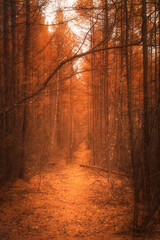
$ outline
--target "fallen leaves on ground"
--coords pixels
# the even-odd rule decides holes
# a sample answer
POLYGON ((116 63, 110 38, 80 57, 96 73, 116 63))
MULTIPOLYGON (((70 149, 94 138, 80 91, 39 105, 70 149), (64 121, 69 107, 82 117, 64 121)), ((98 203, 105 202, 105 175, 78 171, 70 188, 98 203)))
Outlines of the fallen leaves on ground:
POLYGON ((1 189, 0 204, 0 239, 3 240, 69 240, 75 239, 96 240, 128 240, 132 239, 131 232, 126 233, 132 226, 132 218, 133 206, 132 191, 125 178, 124 179, 113 176, 108 179, 107 176, 103 176, 96 171, 80 167, 79 164, 85 156, 86 147, 82 145, 74 155, 74 159, 73 164, 66 165, 64 159, 53 165, 53 167, 49 166, 44 172, 31 178, 29 182, 22 180, 18 180, 7 190, 1 189))

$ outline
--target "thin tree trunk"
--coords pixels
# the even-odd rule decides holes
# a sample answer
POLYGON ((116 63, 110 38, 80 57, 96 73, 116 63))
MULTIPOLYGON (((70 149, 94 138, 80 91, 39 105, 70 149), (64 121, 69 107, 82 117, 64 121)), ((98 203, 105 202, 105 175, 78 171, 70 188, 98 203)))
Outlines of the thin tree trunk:
POLYGON ((146 12, 146 0, 142 0, 142 31, 143 51, 143 99, 143 110, 144 114, 143 133, 143 139, 144 145, 143 158, 145 170, 144 168, 145 175, 144 184, 144 195, 145 199, 148 199, 150 196, 150 183, 149 179, 150 175, 150 165, 148 153, 149 143, 149 132, 148 105, 148 62, 147 43, 147 31, 146 12))
POLYGON ((126 39, 125 43, 126 47, 125 46, 126 63, 126 67, 127 85, 127 93, 128 111, 128 116, 129 134, 129 144, 130 156, 132 165, 133 173, 134 194, 135 199, 134 212, 133 226, 133 230, 136 230, 138 222, 138 198, 137 179, 136 173, 137 171, 137 167, 135 163, 134 152, 133 133, 133 129, 132 112, 132 99, 131 84, 131 80, 129 58, 128 48, 129 30, 128 10, 128 7, 127 0, 125 0, 125 7, 126 25, 126 39))
MULTIPOLYGON (((3 101, 4 105, 9 105, 11 102, 11 98, 10 91, 11 87, 10 76, 10 65, 9 46, 9 0, 3 0, 4 17, 3 22, 3 37, 4 41, 3 42, 3 62, 4 66, 3 73, 3 80, 4 92, 3 101)), ((7 135, 9 131, 9 127, 10 121, 9 116, 9 112, 5 112, 4 124, 5 134, 7 135)))
MULTIPOLYGON (((70 124, 69 129, 69 162, 72 162, 72 157, 73 141, 73 101, 72 96, 73 98, 72 89, 72 76, 70 79, 70 102, 69 106, 70 105, 69 123, 70 122, 69 126, 70 124)), ((71 64, 71 68, 72 70, 72 66, 71 64)))
MULTIPOLYGON (((95 84, 94 67, 94 53, 91 53, 91 65, 92 87, 92 110, 93 108, 92 117, 92 143, 93 159, 93 165, 95 165, 95 84)), ((94 44, 94 38, 93 40, 94 34, 94 27, 92 28, 91 39, 91 48, 93 48, 94 44)), ((92 27, 94 23, 93 16, 93 9, 91 13, 91 17, 90 21, 91 27, 92 27)), ((91 6, 93 6, 93 0, 91 0, 91 6)))
MULTIPOLYGON (((104 87, 104 105, 105 121, 105 143, 107 146, 108 130, 109 126, 107 125, 109 124, 108 121, 108 116, 109 112, 108 101, 109 101, 108 96, 108 50, 106 50, 105 53, 105 70, 104 87)), ((106 38, 105 45, 106 49, 108 46, 108 38, 107 38, 109 26, 107 25, 109 25, 108 14, 108 0, 105 0, 105 17, 104 30, 104 34, 105 34, 104 38, 106 38)))
MULTIPOLYGON (((158 67, 159 69, 158 73, 159 77, 158 88, 158 102, 157 100, 158 104, 158 117, 157 121, 158 129, 158 134, 157 149, 157 171, 160 172, 160 123, 159 125, 160 121, 160 3, 159 5, 159 10, 158 8, 159 14, 159 63, 158 67)), ((160 184, 158 187, 159 192, 158 190, 158 194, 159 193, 160 189, 160 184)), ((157 175, 158 177, 158 174, 157 175)))
MULTIPOLYGON (((16 0, 11 0, 11 27, 12 45, 12 55, 11 72, 11 102, 13 105, 16 100, 16 91, 17 93, 16 86, 16 0)), ((15 127, 16 121, 16 112, 14 108, 11 112, 12 124, 12 128, 15 127)), ((12 159, 12 176, 14 176, 16 167, 16 159, 12 159)))
MULTIPOLYGON (((9 43, 9 0, 3 0, 3 11, 4 16, 3 21, 3 80, 4 94, 2 97, 3 103, 3 107, 4 105, 9 106, 11 103, 11 77, 10 72, 11 74, 10 67, 10 62, 9 43)), ((10 134, 12 129, 11 122, 11 113, 10 111, 6 111, 4 114, 3 118, 4 124, 4 130, 3 128, 4 133, 4 137, 6 137, 10 134)), ((6 179, 10 178, 12 173, 12 163, 10 158, 9 157, 9 151, 8 147, 10 147, 7 145, 4 153, 5 155, 5 164, 6 162, 5 175, 6 179)))
MULTIPOLYGON (((29 59, 30 41, 30 0, 26 0, 26 29, 24 45, 24 82, 23 89, 22 87, 24 97, 26 96, 27 92, 28 90, 29 92, 29 87, 27 86, 29 82, 30 78, 30 72, 29 59)), ((26 148, 25 150, 26 144, 26 136, 28 121, 28 107, 27 103, 24 103, 23 115, 22 132, 22 148, 20 165, 19 172, 19 177, 22 178, 24 177, 24 166, 26 158, 26 148)))
POLYGON ((58 80, 57 78, 56 93, 56 100, 55 107, 54 120, 54 124, 52 138, 52 145, 54 142, 54 140, 57 135, 56 134, 56 133, 57 123, 58 125, 57 121, 58 113, 59 99, 59 71, 58 74, 58 78, 57 76, 58 80))
POLYGON ((58 97, 57 101, 58 99, 57 106, 57 124, 56 122, 57 130, 57 136, 56 134, 57 140, 57 146, 60 147, 61 145, 61 112, 62 114, 61 107, 62 99, 60 93, 60 84, 61 76, 61 72, 59 69, 58 74, 58 88, 57 86, 58 93, 58 97))
MULTIPOLYGON (((120 54, 121 52, 121 64, 120 81, 120 114, 119 125, 120 125, 119 129, 120 135, 120 162, 122 163, 123 156, 122 139, 123 125, 122 127, 123 119, 123 80, 124 64, 124 50, 122 47, 120 54)), ((121 45, 124 45, 124 39, 123 22, 123 4, 122 0, 121 1, 121 45)))
POLYGON ((15 100, 16 92, 16 0, 11 0, 11 27, 12 31, 11 29, 12 35, 12 69, 11 73, 12 73, 11 79, 12 83, 12 102, 15 102, 16 98, 15 100))
POLYGON ((157 68, 157 58, 158 60, 157 53, 157 22, 156 24, 157 19, 156 16, 157 12, 156 10, 157 4, 156 0, 155 1, 155 16, 154 14, 155 22, 154 20, 155 27, 155 31, 154 35, 155 39, 155 47, 154 45, 155 51, 155 101, 156 103, 158 98, 157 96, 158 94, 157 95, 158 91, 158 84, 157 71, 158 73, 157 68))
POLYGON ((4 14, 3 32, 3 39, 4 37, 3 46, 4 53, 3 51, 4 65, 3 78, 5 90, 5 104, 8 104, 9 102, 9 71, 8 72, 9 66, 9 22, 8 24, 9 18, 9 2, 8 0, 4 0, 3 2, 4 14))

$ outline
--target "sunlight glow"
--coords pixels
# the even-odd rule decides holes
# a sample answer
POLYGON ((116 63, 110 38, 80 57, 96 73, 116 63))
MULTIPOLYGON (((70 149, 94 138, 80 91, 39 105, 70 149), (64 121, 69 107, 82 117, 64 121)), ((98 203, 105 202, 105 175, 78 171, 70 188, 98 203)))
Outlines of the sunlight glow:
MULTIPOLYGON (((54 26, 52 26, 53 23, 53 25, 57 23, 56 21, 56 17, 57 9, 60 8, 65 11, 63 11, 65 21, 68 21, 68 26, 71 32, 71 36, 73 32, 73 39, 76 36, 77 39, 75 43, 75 47, 74 45, 72 50, 74 54, 75 53, 79 53, 87 51, 89 48, 90 43, 89 42, 86 38, 85 42, 83 41, 85 36, 89 29, 89 23, 81 23, 77 21, 79 20, 78 17, 77 12, 73 9, 72 8, 76 2, 76 0, 66 0, 62 1, 59 0, 55 1, 50 1, 46 9, 45 10, 45 24, 50 26, 48 26, 48 31, 51 33, 55 32, 54 31, 54 26)), ((74 64, 74 68, 75 70, 80 71, 82 67, 82 59, 78 59, 74 64)), ((81 74, 80 74, 76 77, 79 78, 81 77, 81 74)))
MULTIPOLYGON (((57 8, 60 7, 63 9, 71 7, 75 4, 76 0, 71 0, 59 1, 60 0, 53 2, 52 1, 50 2, 45 10, 45 24, 52 25, 53 21, 55 20, 55 16, 57 8)), ((67 20, 72 17, 70 16, 75 14, 72 13, 74 12, 68 11, 70 12, 66 12, 65 11, 64 16, 66 16, 67 20)), ((52 26, 49 26, 48 28, 49 32, 53 32, 53 30, 52 26)))
MULTIPOLYGON (((55 20, 56 14, 56 12, 59 7, 63 10, 65 21, 68 21, 68 25, 70 29, 78 38, 82 40, 78 42, 82 42, 85 35, 89 28, 89 24, 85 25, 83 22, 83 25, 79 24, 78 21, 78 17, 76 11, 73 9, 72 8, 76 2, 76 0, 67 0, 61 1, 59 0, 54 2, 52 1, 50 1, 50 2, 45 10, 45 23, 46 25, 50 25, 48 28, 48 29, 50 33, 54 32, 54 27, 51 25, 56 23, 56 18, 55 20)), ((82 50, 86 51, 88 49, 88 45, 84 44, 82 50)), ((75 52, 78 50, 79 46, 75 47, 75 52)))

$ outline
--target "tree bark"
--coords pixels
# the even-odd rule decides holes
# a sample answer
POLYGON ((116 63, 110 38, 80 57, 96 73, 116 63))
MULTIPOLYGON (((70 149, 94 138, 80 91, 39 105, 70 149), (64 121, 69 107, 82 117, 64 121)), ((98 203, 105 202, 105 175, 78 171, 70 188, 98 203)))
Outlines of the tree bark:
POLYGON ((137 180, 137 174, 138 170, 137 168, 138 166, 136 164, 134 154, 134 148, 133 129, 132 110, 132 101, 131 76, 131 72, 129 60, 128 44, 129 38, 129 28, 128 9, 128 2, 129 1, 125 0, 124 5, 125 3, 125 8, 126 26, 126 41, 125 39, 126 45, 125 49, 126 61, 126 68, 127 86, 127 91, 128 115, 129 136, 129 145, 130 157, 132 166, 133 176, 134 194, 134 202, 135 200, 134 207, 134 213, 133 226, 133 230, 136 231, 138 223, 138 198, 139 194, 137 180))
POLYGON ((145 177, 144 182, 144 195, 145 199, 148 199, 150 196, 150 180, 149 182, 150 174, 150 166, 148 150, 149 148, 149 129, 148 106, 148 62, 147 43, 147 30, 146 7, 146 0, 142 0, 142 31, 143 51, 143 111, 144 115, 143 130, 143 141, 144 145, 143 156, 145 177))
POLYGON ((12 75, 11 74, 12 88, 12 102, 13 104, 16 100, 16 0, 11 0, 11 27, 12 43, 12 69, 11 73, 12 75))
MULTIPOLYGON (((3 105, 7 106, 11 105, 11 88, 10 63, 9 43, 9 0, 3 0, 4 19, 3 20, 3 59, 3 80, 4 92, 3 101, 3 105)), ((4 127, 5 135, 7 135, 10 131, 10 119, 10 112, 8 111, 6 111, 4 115, 4 127)))
POLYGON ((10 86, 10 74, 9 68, 10 70, 9 61, 9 2, 8 0, 4 0, 3 3, 4 14, 3 31, 3 39, 4 37, 3 46, 3 58, 4 64, 3 79, 5 90, 4 102, 7 106, 10 102, 10 96, 9 92, 10 86))
MULTIPOLYGON (((30 80, 30 73, 29 60, 30 42, 30 0, 26 0, 26 28, 24 46, 24 83, 22 87, 24 98, 29 90, 28 84, 30 80)), ((26 136, 28 121, 28 107, 27 103, 24 103, 23 113, 22 134, 22 148, 20 165, 19 170, 19 176, 20 178, 24 178, 24 166, 26 158, 26 149, 25 151, 26 143, 26 136)))
MULTIPOLYGON (((104 62, 104 68, 105 72, 104 81, 104 109, 105 125, 105 144, 107 145, 108 132, 109 128, 108 117, 109 113, 108 100, 109 102, 108 96, 109 92, 108 94, 108 50, 106 50, 104 56, 105 57, 104 62)), ((108 0, 105 0, 105 14, 104 31, 104 39, 106 39, 105 42, 105 47, 108 48, 108 33, 109 27, 108 10, 108 0)))
MULTIPOLYGON (((69 91, 70 99, 69 106, 70 110, 69 119, 69 162, 72 162, 72 157, 73 141, 73 100, 72 85, 72 76, 70 79, 70 91, 69 89, 70 93, 69 91)), ((72 72, 72 64, 69 64, 69 66, 71 69, 72 72)))

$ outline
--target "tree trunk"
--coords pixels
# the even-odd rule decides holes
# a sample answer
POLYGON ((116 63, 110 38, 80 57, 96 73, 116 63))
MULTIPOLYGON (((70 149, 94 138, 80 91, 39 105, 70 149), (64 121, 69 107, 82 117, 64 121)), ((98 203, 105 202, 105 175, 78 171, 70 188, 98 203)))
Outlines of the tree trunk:
POLYGON ((129 136, 129 145, 130 157, 132 166, 133 174, 134 193, 135 200, 134 198, 135 203, 134 208, 134 212, 133 229, 135 230, 137 229, 138 219, 138 195, 137 176, 137 167, 135 163, 134 152, 133 132, 132 110, 132 100, 131 81, 131 76, 129 60, 128 44, 129 34, 129 26, 128 11, 128 7, 127 0, 125 0, 125 7, 126 25, 126 39, 125 43, 126 47, 125 46, 126 63, 126 67, 127 85, 127 91, 128 115, 129 136))
MULTIPOLYGON (((124 50, 122 47, 120 52, 121 56, 121 59, 120 57, 121 61, 120 66, 121 66, 120 75, 120 111, 119 126, 120 142, 120 163, 122 163, 123 155, 122 156, 123 152, 123 147, 122 149, 123 144, 122 137, 123 127, 122 122, 123 124, 123 83, 124 67, 124 50)), ((123 1, 121 0, 121 45, 124 45, 124 35, 123 18, 123 1)))
MULTIPOLYGON (((70 107, 69 122, 69 162, 72 162, 72 156, 73 140, 73 101, 72 96, 73 98, 72 89, 72 76, 70 79, 70 94, 69 92, 70 96, 70 102, 69 106, 70 104, 69 108, 70 107)), ((70 67, 72 70, 72 65, 70 67)))
MULTIPOLYGON (((159 174, 160 170, 160 2, 159 4, 159 10, 158 8, 159 14, 159 67, 158 65, 159 70, 158 72, 159 76, 157 77, 159 77, 158 88, 158 102, 157 100, 158 104, 157 103, 158 107, 157 105, 158 108, 158 117, 157 121, 158 129, 158 134, 157 149, 157 171, 159 174)), ((160 185, 158 185, 158 194, 160 190, 160 185)), ((158 174, 157 175, 158 177, 158 174)))
POLYGON ((148 62, 147 43, 147 31, 146 12, 146 0, 142 0, 142 31, 143 51, 143 110, 144 114, 143 133, 143 138, 144 148, 143 152, 144 170, 145 175, 144 184, 144 195, 145 199, 148 199, 150 196, 150 180, 149 182, 150 174, 150 166, 148 150, 149 150, 149 129, 148 106, 148 62))
MULTIPOLYGON (((3 27, 3 40, 4 38, 3 45, 3 62, 4 66, 3 71, 3 83, 4 89, 3 104, 6 105, 10 105, 11 103, 11 91, 10 67, 10 63, 9 44, 9 0, 4 0, 3 3, 4 14, 3 27)), ((7 135, 9 133, 10 123, 10 112, 6 111, 5 113, 4 124, 5 135, 7 135)))
MULTIPOLYGON (((109 103, 108 94, 108 50, 106 50, 105 53, 104 58, 105 56, 104 65, 105 74, 104 79, 104 109, 105 125, 105 143, 107 149, 108 128, 109 128, 108 118, 109 112, 108 101, 109 103)), ((108 45, 108 32, 109 28, 108 11, 108 0, 105 0, 105 14, 104 31, 104 39, 106 39, 105 42, 105 46, 107 49, 108 45)), ((108 151, 106 151, 107 156, 108 155, 108 151)))
POLYGON ((16 99, 15 97, 16 95, 16 0, 11 0, 11 26, 12 42, 12 69, 11 74, 12 74, 11 78, 12 84, 12 102, 14 103, 16 99))
MULTIPOLYGON (((94 67, 94 53, 91 53, 91 65, 92 87, 92 110, 93 108, 92 117, 92 143, 93 159, 93 165, 95 165, 95 103, 96 105, 95 100, 95 84, 94 67)), ((92 28, 91 37, 91 48, 93 48, 94 44, 94 38, 93 40, 94 34, 94 27, 92 28)), ((93 14, 93 9, 91 13, 91 17, 90 21, 91 27, 92 27, 94 23, 93 14)), ((91 6, 93 6, 93 0, 91 0, 91 6)))
MULTIPOLYGON (((24 45, 24 82, 23 89, 22 87, 24 98, 27 94, 27 92, 29 92, 28 84, 30 79, 30 74, 29 59, 30 41, 30 0, 26 0, 26 29, 24 45)), ((28 107, 27 103, 24 103, 23 115, 22 138, 22 148, 20 165, 19 172, 19 177, 22 178, 24 177, 24 166, 26 158, 26 149, 25 151, 26 143, 26 134, 28 122, 27 120, 28 116, 28 107)))

